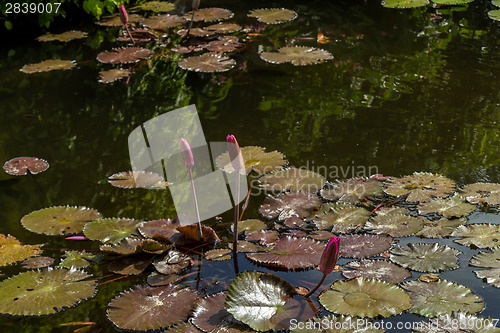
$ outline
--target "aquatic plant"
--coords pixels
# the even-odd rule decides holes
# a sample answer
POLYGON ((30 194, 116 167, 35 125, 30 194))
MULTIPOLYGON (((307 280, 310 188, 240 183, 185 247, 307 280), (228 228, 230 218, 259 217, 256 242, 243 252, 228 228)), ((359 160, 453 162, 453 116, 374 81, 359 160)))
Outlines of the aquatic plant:
POLYGON ((341 242, 339 237, 332 237, 328 243, 321 257, 319 269, 323 274, 323 276, 316 286, 308 292, 305 296, 306 298, 311 296, 322 284, 326 278, 328 274, 330 274, 334 269, 338 259, 340 255, 340 246, 341 242))

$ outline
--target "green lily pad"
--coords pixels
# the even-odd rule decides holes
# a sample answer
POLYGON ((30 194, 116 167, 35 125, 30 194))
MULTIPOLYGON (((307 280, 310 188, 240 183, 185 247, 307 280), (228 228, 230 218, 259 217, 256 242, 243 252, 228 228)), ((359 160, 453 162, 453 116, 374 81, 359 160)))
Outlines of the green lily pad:
POLYGON ((466 224, 467 219, 464 217, 457 219, 450 219, 442 218, 436 221, 429 221, 425 223, 423 229, 416 233, 416 237, 417 236, 428 238, 442 238, 451 236, 452 233, 458 226, 466 224))
POLYGON ((430 2, 427 0, 383 0, 382 3, 383 6, 389 8, 413 8, 425 6, 430 2))
MULTIPOLYGON (((254 146, 247 146, 245 147, 241 147, 241 152, 245 166, 246 174, 249 174, 252 170, 261 175, 277 170, 282 169, 288 162, 284 159, 284 155, 277 151, 265 152, 265 148, 254 146)), ((218 168, 230 173, 235 172, 230 161, 228 153, 226 153, 219 155, 216 160, 216 164, 218 168)))
POLYGON ((95 255, 84 251, 65 251, 64 255, 65 259, 60 262, 59 267, 68 268, 68 269, 72 267, 77 268, 84 268, 89 266, 92 264, 88 261, 91 261, 95 259, 95 255))
POLYGON ((117 244, 124 239, 131 236, 137 236, 138 234, 137 228, 141 222, 133 219, 121 218, 103 218, 86 224, 84 228, 84 233, 86 237, 92 240, 98 240, 106 244, 117 244))
POLYGON ((324 61, 333 59, 333 57, 327 50, 319 49, 314 47, 302 46, 292 46, 290 47, 285 47, 279 48, 277 52, 264 52, 260 54, 261 59, 267 62, 274 64, 280 64, 289 62, 296 66, 302 66, 322 63, 324 61))
POLYGON ((349 279, 351 278, 362 277, 366 279, 375 279, 397 284, 403 282, 404 279, 412 276, 412 274, 406 269, 385 260, 363 260, 359 261, 352 261, 345 265, 345 269, 341 272, 343 276, 349 279))
POLYGON ((104 83, 111 83, 123 78, 128 77, 131 75, 131 71, 128 69, 110 69, 112 70, 108 70, 99 72, 99 82, 104 83))
POLYGON ((171 11, 175 9, 175 4, 165 1, 149 1, 135 7, 131 8, 132 11, 141 10, 157 12, 166 12, 171 11))
POLYGON ((401 178, 392 178, 388 180, 387 188, 383 191, 390 195, 397 196, 408 195, 405 201, 414 202, 424 202, 428 201, 433 197, 440 197, 438 198, 446 197, 455 190, 455 183, 451 180, 441 175, 423 172, 416 172, 412 175, 408 175, 401 178))
POLYGON ((263 176, 259 179, 260 185, 264 189, 272 191, 291 191, 315 193, 323 187, 325 183, 325 178, 319 174, 305 169, 293 168, 294 167, 273 172, 263 176))
POLYGON ((55 262, 54 258, 42 256, 38 256, 40 257, 36 257, 25 259, 22 263, 23 268, 30 269, 37 269, 46 267, 50 266, 55 262))
MULTIPOLYGON (((496 205, 500 204, 500 184, 494 183, 475 183, 473 184, 466 185, 460 195, 466 198, 470 203, 477 204, 483 204, 496 205)), ((498 11, 498 20, 500 20, 500 10, 496 10, 498 11)), ((492 12, 490 11, 488 14, 492 12)))
POLYGON ((491 2, 494 6, 499 7, 500 7, 500 0, 492 0, 491 2))
POLYGON ((369 211, 361 207, 351 206, 342 206, 344 207, 335 208, 323 214, 317 216, 312 220, 318 229, 326 229, 332 227, 331 231, 334 233, 348 233, 357 231, 363 228, 363 227, 368 220, 370 215, 369 211))
POLYGON ((229 249, 216 249, 208 251, 204 255, 205 259, 209 260, 218 261, 222 261, 227 260, 231 258, 231 254, 230 256, 231 250, 229 249))
POLYGON ((491 248, 491 252, 488 252, 482 251, 476 254, 471 258, 470 263, 472 266, 490 268, 500 268, 500 246, 498 246, 492 249, 491 248))
POLYGON ((487 283, 492 285, 498 288, 500 288, 500 268, 494 268, 496 269, 480 270, 474 271, 474 272, 478 278, 486 280, 487 283))
POLYGON ((20 261, 36 256, 43 251, 39 248, 43 245, 22 245, 21 242, 14 237, 9 235, 0 234, 0 267, 9 265, 14 263, 20 261))
POLYGON ((252 329, 260 331, 266 331, 276 327, 270 320, 277 312, 280 307, 284 306, 287 301, 296 293, 293 286, 274 275, 253 271, 247 271, 236 276, 233 280, 228 290, 225 303, 226 310, 233 315, 235 319, 249 325, 252 329))
POLYGON ((8 174, 16 176, 25 175, 29 172, 32 174, 36 174, 44 171, 49 168, 49 163, 45 160, 40 158, 32 157, 16 157, 5 162, 3 166, 4 171, 8 174))
POLYGON ((490 333, 500 333, 500 328, 495 326, 496 321, 488 316, 488 318, 480 317, 463 312, 453 312, 455 313, 442 315, 432 319, 428 322, 419 322, 412 331, 416 333, 461 333, 465 332, 490 333))
POLYGON ((97 60, 102 63, 115 64, 124 64, 135 63, 141 60, 148 59, 155 53, 150 50, 145 48, 135 47, 122 47, 120 48, 115 48, 110 51, 106 51, 102 52, 97 55, 97 60))
MULTIPOLYGON (((258 250, 258 246, 255 244, 245 240, 238 240, 237 245, 237 252, 246 253, 256 252, 258 250)), ((278 238, 278 234, 276 232, 275 236, 272 236, 274 240, 268 239, 269 243, 274 243, 278 238)), ((232 242, 228 242, 230 243, 227 243, 227 247, 232 250, 232 242)), ((265 242, 265 236, 264 238, 263 242, 264 240, 265 242)))
POLYGON ((312 318, 311 320, 296 323, 295 327, 291 328, 290 332, 295 333, 384 333, 383 329, 374 328, 374 324, 371 328, 369 323, 365 320, 359 322, 359 318, 355 318, 348 316, 340 315, 342 316, 336 316, 332 314, 330 315, 324 316, 317 318, 312 318), (323 324, 327 322, 327 326, 323 324))
MULTIPOLYGON (((262 230, 266 228, 266 224, 262 221, 258 219, 249 219, 247 220, 239 221, 238 224, 238 230, 239 232, 243 232, 246 234, 248 234, 254 231, 258 231, 262 230)), ((231 231, 233 231, 233 229, 234 225, 231 225, 231 231)))
POLYGON ((410 298, 402 289, 395 285, 384 281, 359 278, 348 280, 338 281, 331 286, 331 290, 327 290, 320 294, 319 299, 320 303, 328 310, 334 313, 338 314, 372 318, 378 316, 387 317, 401 313, 411 307, 410 298))
POLYGON ((320 195, 327 200, 338 200, 339 202, 358 203, 365 199, 368 196, 378 196, 382 194, 383 190, 382 183, 378 180, 366 178, 352 178, 344 181, 338 181, 335 183, 328 183, 325 189, 320 190, 320 195))
POLYGON ((418 207, 419 214, 423 214, 436 213, 443 216, 447 218, 460 217, 468 215, 475 210, 475 205, 463 202, 463 198, 456 196, 445 198, 445 199, 440 198, 436 198, 432 199, 428 202, 419 204, 418 207))
POLYGON ((410 295, 413 306, 409 311, 426 317, 435 317, 447 314, 451 315, 454 312, 462 311, 470 313, 476 313, 484 309, 484 303, 481 298, 472 293, 470 289, 462 285, 450 281, 442 280, 435 282, 431 282, 411 281, 405 282, 402 286, 410 295))
POLYGON ((227 9, 221 8, 203 8, 195 11, 194 18, 193 16, 193 12, 191 11, 185 14, 183 17, 190 21, 192 20, 196 22, 202 21, 205 22, 211 22, 225 20, 233 17, 234 13, 227 9))
POLYGON ((378 255, 386 251, 391 247, 393 239, 392 237, 381 235, 353 234, 342 236, 340 251, 340 255, 343 257, 354 258, 366 258, 378 255))
POLYGON ((286 22, 291 21, 297 18, 297 14, 295 11, 283 8, 267 8, 263 9, 257 9, 249 11, 248 17, 255 17, 258 21, 270 24, 278 24, 286 22))
POLYGON ((46 72, 54 70, 67 70, 71 69, 76 66, 76 62, 72 60, 64 60, 53 59, 49 60, 46 60, 39 63, 25 65, 19 70, 24 73, 30 74, 42 72, 46 72))
POLYGON ((205 30, 209 31, 213 33, 221 33, 223 34, 228 33, 232 33, 240 30, 243 28, 239 25, 234 23, 223 23, 221 22, 205 27, 205 30))
POLYGON ((164 14, 166 15, 161 15, 153 16, 149 17, 143 21, 144 25, 152 29, 164 30, 166 29, 175 27, 183 25, 186 21, 184 18, 176 15, 164 14))
POLYGON ((376 216, 371 220, 366 223, 364 228, 369 231, 376 234, 387 234, 393 237, 406 237, 414 234, 422 229, 427 219, 420 217, 414 217, 406 215, 398 214, 388 214, 386 215, 380 215, 376 216))
POLYGON ((102 218, 101 214, 95 210, 86 207, 78 206, 71 207, 69 206, 55 206, 52 207, 41 209, 25 215, 20 221, 24 228, 35 233, 50 235, 62 235, 79 233, 83 231, 84 226, 90 222, 102 218))
POLYGON ((299 219, 311 216, 314 210, 317 210, 321 205, 321 199, 315 195, 306 193, 296 192, 287 193, 282 193, 276 196, 268 196, 259 208, 259 213, 263 215, 267 219, 272 219, 276 218, 280 221, 286 221, 290 219, 299 219))
POLYGON ((30 271, 24 272, 7 279, 0 282, 0 313, 13 315, 34 316, 44 315, 56 313, 61 311, 65 308, 74 306, 81 302, 93 296, 96 291, 96 284, 95 280, 83 280, 91 276, 81 270, 58 268, 54 269, 48 268, 48 270, 42 271, 30 271))
POLYGON ((76 39, 81 39, 86 38, 88 34, 85 32, 73 30, 69 31, 67 31, 63 33, 57 34, 55 34, 47 33, 38 37, 37 36, 37 40, 41 42, 56 41, 67 42, 76 39))
POLYGON ((461 5, 469 3, 473 1, 474 0, 432 0, 433 3, 441 5, 461 5))
POLYGON ((451 235, 453 237, 462 237, 464 238, 454 241, 463 245, 469 246, 473 245, 479 248, 487 248, 494 247, 500 245, 500 225, 496 224, 472 224, 465 226, 463 225, 458 227, 451 235))
POLYGON ((108 306, 107 313, 108 318, 117 328, 125 330, 157 330, 171 326, 183 322, 188 316, 198 298, 197 292, 188 288, 183 288, 178 285, 170 285, 156 287, 146 286, 137 286, 131 290, 123 292, 111 300, 108 306))
POLYGON ((205 53, 198 56, 189 57, 182 60, 178 63, 179 67, 190 71, 207 73, 222 72, 227 71, 231 69, 236 65, 236 61, 226 56, 223 56, 216 53, 205 53))
POLYGON ((391 253, 390 260, 402 266, 415 271, 432 273, 459 268, 457 256, 462 253, 454 248, 447 246, 442 246, 437 243, 410 243, 405 246, 397 246, 390 250, 391 253))
POLYGON ((283 267, 289 269, 305 268, 318 266, 320 262, 321 256, 326 247, 325 243, 320 242, 307 238, 302 238, 288 237, 288 236, 280 239, 276 242, 273 248, 265 252, 250 253, 246 256, 251 260, 266 265, 283 267))

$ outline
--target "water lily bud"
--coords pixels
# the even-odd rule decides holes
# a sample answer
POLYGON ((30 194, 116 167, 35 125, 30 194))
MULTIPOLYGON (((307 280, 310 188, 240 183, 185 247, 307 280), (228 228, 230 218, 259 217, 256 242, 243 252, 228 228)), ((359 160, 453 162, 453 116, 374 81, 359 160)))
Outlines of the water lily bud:
POLYGON ((90 240, 84 236, 76 235, 72 236, 70 236, 65 238, 65 240, 72 240, 79 241, 90 240))
POLYGON ((193 0, 192 3, 192 8, 193 10, 197 10, 198 9, 200 4, 200 0, 193 0))
POLYGON ((339 256, 340 242, 340 237, 332 237, 328 243, 322 255, 320 263, 320 271, 326 275, 332 272, 337 262, 339 256))
POLYGON ((119 9, 120 20, 123 25, 126 25, 128 22, 128 15, 126 10, 122 4, 121 6, 120 4, 119 9))
POLYGON ((228 135, 226 139, 227 139, 227 146, 230 159, 232 166, 235 170, 239 172, 241 170, 245 168, 245 167, 242 155, 237 141, 234 135, 228 135))
POLYGON ((186 168, 192 168, 194 165, 194 160, 192 151, 188 143, 185 139, 181 138, 180 141, 181 151, 183 162, 186 168))

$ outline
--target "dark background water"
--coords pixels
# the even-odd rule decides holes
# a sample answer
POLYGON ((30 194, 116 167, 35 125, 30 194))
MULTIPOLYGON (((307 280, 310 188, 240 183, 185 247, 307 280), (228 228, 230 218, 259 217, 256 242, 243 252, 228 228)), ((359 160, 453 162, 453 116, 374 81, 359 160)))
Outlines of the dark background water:
MULTIPOLYGON (((98 71, 112 67, 96 62, 97 53, 122 44, 114 41, 120 29, 94 26, 87 17, 67 23, 59 22, 49 31, 62 32, 70 28, 88 31, 89 37, 84 41, 40 43, 33 38, 43 33, 43 29, 3 31, 0 49, 0 162, 18 156, 37 156, 49 161, 51 168, 36 177, 52 205, 83 205, 96 208, 107 217, 128 217, 147 220, 175 216, 168 192, 137 190, 128 191, 111 187, 105 179, 113 173, 130 169, 127 138, 131 130, 154 116, 193 103, 198 109, 207 141, 223 141, 228 133, 235 134, 241 145, 257 145, 284 153, 291 165, 308 167, 316 171, 327 170, 327 180, 350 177, 353 171, 376 171, 386 175, 399 176, 421 171, 442 173, 461 185, 478 181, 499 182, 500 121, 500 23, 489 19, 486 12, 494 7, 487 1, 475 1, 465 7, 422 8, 402 10, 383 8, 379 1, 202 1, 202 7, 221 6, 235 11, 233 21, 256 28, 260 35, 252 36, 245 49, 235 55, 238 67, 220 75, 188 73, 167 60, 138 67, 128 83, 120 82, 108 85, 97 83, 98 71), (262 61, 257 53, 290 45, 303 45, 320 47, 332 53, 334 60, 314 66, 271 65, 262 61), (284 7, 298 11, 298 20, 265 28, 246 16, 248 10, 262 7, 284 7), (78 66, 74 70, 27 75, 18 71, 23 65, 53 58, 77 60, 78 66), (315 39, 319 30, 331 39, 330 43, 318 44, 315 39)), ((39 236, 20 227, 19 219, 28 212, 48 206, 30 177, 14 178, 2 172, 0 176, 0 233, 9 233, 26 243, 49 243, 51 248, 88 247, 88 244, 67 244, 62 238, 39 236)), ((144 281, 144 276, 102 286, 95 299, 57 315, 39 319, 2 317, 3 329, 10 331, 36 332, 65 331, 56 324, 72 321, 104 321, 103 312, 110 298, 125 288, 144 281)), ((448 240, 441 240, 463 251, 460 269, 443 273, 441 277, 468 285, 486 301, 485 316, 499 317, 498 290, 476 278, 468 266, 468 259, 477 252, 448 240)), ((220 285, 208 287, 208 291, 222 290, 230 280, 231 264, 206 262, 207 279, 221 279, 220 285)), ((469 223, 481 222, 500 223, 497 209, 480 208, 469 217, 469 223)), ((317 281, 320 273, 310 271, 299 273, 277 273, 296 285, 302 280, 317 281)), ((245 217, 257 217, 257 208, 264 197, 253 198, 245 217)), ((387 320, 421 320, 418 316, 405 314, 387 320)), ((248 262, 241 256, 241 268, 265 270, 248 262)), ((7 276, 19 271, 18 265, 1 269, 7 276)), ((325 281, 325 286, 342 276, 335 272, 325 281)), ((178 12, 182 14, 188 3, 178 2, 178 12)), ((228 224, 222 224, 217 227, 223 236, 228 224)), ((400 240, 402 244, 418 240, 411 237, 400 240)), ((230 212, 222 217, 230 222, 230 212)), ((350 261, 341 258, 340 265, 350 261)))

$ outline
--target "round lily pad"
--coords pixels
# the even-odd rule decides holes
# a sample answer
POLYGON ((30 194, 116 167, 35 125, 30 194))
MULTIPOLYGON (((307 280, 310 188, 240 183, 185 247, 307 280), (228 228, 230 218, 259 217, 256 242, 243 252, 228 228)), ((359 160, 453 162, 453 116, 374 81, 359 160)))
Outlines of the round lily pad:
POLYGON ((224 72, 229 70, 233 68, 236 64, 235 60, 225 56, 222 56, 216 53, 206 53, 199 56, 189 57, 184 59, 178 63, 179 67, 190 71, 210 73, 215 72, 224 72))
POLYGON ((454 241, 458 243, 464 245, 469 246, 473 245, 479 248, 483 248, 494 247, 500 245, 500 225, 496 224, 471 224, 466 226, 462 225, 457 228, 451 235, 453 237, 464 237, 454 241))
POLYGON ((397 246, 390 250, 391 253, 390 260, 404 267, 409 268, 412 270, 422 272, 437 272, 454 269, 459 267, 457 256, 462 253, 454 248, 447 246, 442 246, 437 243, 410 243, 405 246, 397 246))
MULTIPOLYGON (((123 26, 119 15, 116 14, 114 15, 104 17, 101 21, 95 23, 101 26, 123 26)), ((144 17, 140 15, 134 14, 128 14, 128 23, 136 23, 144 21, 144 17)))
POLYGON ((120 257, 109 264, 108 267, 109 271, 117 274, 126 275, 139 275, 143 273, 146 269, 152 262, 154 258, 151 254, 144 253, 132 254, 134 255, 124 256, 120 257))
MULTIPOLYGON (((470 203, 477 204, 483 204, 496 205, 500 204, 500 184, 494 183, 475 183, 473 184, 466 185, 460 195, 466 198, 470 203)), ((499 21, 500 19, 500 10, 499 12, 499 21)))
POLYGON ((261 53, 260 57, 265 61, 274 64, 280 64, 284 63, 289 62, 296 66, 302 66, 322 63, 322 62, 333 59, 333 57, 329 52, 325 50, 312 47, 302 46, 294 46, 290 47, 284 47, 280 48, 277 52, 265 52, 261 53))
POLYGON ((131 290, 123 292, 111 300, 108 306, 107 313, 108 318, 114 325, 120 329, 129 330, 158 330, 164 328, 183 322, 188 316, 198 298, 197 292, 188 288, 183 288, 178 285, 170 285, 156 287, 146 286, 137 286, 131 290))
POLYGON ((250 17, 255 17, 258 21, 270 24, 278 24, 286 22, 293 20, 297 18, 297 14, 295 11, 283 8, 266 8, 264 9, 259 9, 251 10, 248 15, 250 17))
POLYGON ((429 238, 440 238, 449 237, 452 233, 458 226, 466 224, 467 219, 464 217, 457 219, 450 219, 442 218, 436 221, 429 221, 425 223, 423 229, 416 233, 416 236, 424 237, 429 238))
POLYGON ((95 255, 84 251, 65 251, 63 256, 64 258, 58 266, 64 268, 68 268, 68 269, 72 267, 77 268, 84 268, 89 266, 92 264, 88 261, 91 261, 95 259, 95 255))
POLYGON ((42 252, 41 248, 40 250, 41 245, 22 245, 21 242, 14 237, 9 235, 0 234, 0 266, 6 266, 25 259, 36 256, 42 252))
POLYGON ((86 237, 92 240, 98 240, 106 244, 117 244, 124 239, 131 236, 137 236, 138 234, 137 228, 141 222, 133 219, 121 218, 104 218, 86 224, 84 228, 84 233, 86 237))
MULTIPOLYGON (((266 228, 266 224, 262 221, 258 219, 250 219, 246 220, 240 221, 238 223, 238 232, 243 232, 246 234, 248 234, 254 231, 258 231, 262 230, 266 228)), ((231 225, 231 231, 233 231, 233 229, 234 225, 231 225)))
POLYGON ((500 289, 500 247, 498 246, 491 250, 491 252, 480 252, 476 254, 471 258, 470 263, 473 266, 491 268, 487 270, 478 270, 474 272, 478 278, 485 279, 487 283, 488 283, 500 289))
POLYGON ((27 269, 37 269, 46 267, 50 266, 55 262, 54 258, 42 256, 37 257, 29 258, 22 262, 22 266, 27 269))
POLYGON ((494 20, 496 21, 500 21, 500 10, 496 9, 498 10, 491 10, 487 12, 489 18, 494 20))
POLYGON ((67 31, 63 33, 57 34, 55 34, 47 33, 38 37, 37 40, 41 42, 55 41, 66 42, 76 39, 81 39, 86 38, 88 34, 85 32, 73 30, 69 31, 67 31))
POLYGON ((55 206, 52 207, 41 209, 25 215, 20 221, 24 228, 35 233, 51 235, 62 235, 78 233, 82 232, 85 225, 90 222, 102 218, 101 214, 95 210, 86 207, 78 206, 71 207, 69 206, 55 206))
POLYGON ((142 222, 138 227, 138 231, 139 231, 141 235, 147 238, 158 238, 162 239, 171 240, 174 235, 180 233, 176 229, 181 225, 169 219, 157 219, 159 220, 154 220, 142 222))
POLYGON ((372 318, 378 316, 387 317, 401 313, 411 307, 410 298, 402 289, 395 285, 384 281, 359 278, 343 281, 338 281, 331 286, 331 290, 324 291, 319 297, 320 303, 328 310, 334 313, 338 314, 372 318))
POLYGON ((104 244, 100 246, 100 250, 105 252, 118 254, 123 255, 130 255, 138 252, 142 249, 142 245, 147 240, 141 237, 129 237, 122 239, 119 243, 115 244, 104 244))
POLYGON ((231 52, 244 45, 242 43, 238 43, 238 39, 232 38, 232 36, 221 36, 218 40, 212 41, 208 43, 205 47, 208 51, 215 52, 231 52))
POLYGON ((196 22, 202 21, 205 22, 211 22, 225 20, 231 18, 234 14, 230 10, 222 8, 203 8, 195 11, 194 18, 192 11, 185 14, 184 17, 188 20, 192 20, 196 22))
POLYGON ((315 193, 323 187, 325 183, 325 178, 319 174, 305 169, 297 168, 292 167, 267 174, 263 176, 259 179, 260 185, 264 189, 272 191, 291 191, 315 193))
POLYGON ((36 174, 48 170, 49 166, 48 162, 43 159, 38 158, 34 157, 16 157, 4 163, 3 168, 6 173, 10 175, 20 176, 21 175, 27 175, 28 171, 32 174, 36 174))
POLYGON ((414 326, 413 332, 418 333, 462 333, 466 332, 489 333, 500 333, 500 328, 495 326, 496 321, 491 318, 478 317, 464 312, 455 312, 450 315, 450 314, 441 315, 436 318, 430 319, 430 322, 421 322, 414 326))
POLYGON ((163 274, 173 274, 177 273, 191 265, 191 258, 188 256, 174 249, 173 249, 159 257, 154 260, 153 265, 157 271, 163 274))
POLYGON ((403 282, 404 279, 412 276, 412 274, 406 269, 385 260, 362 260, 360 261, 352 261, 345 265, 345 269, 342 271, 342 275, 348 278, 362 277, 366 279, 375 279, 397 284, 403 282))
POLYGON ((230 256, 231 250, 229 249, 215 249, 209 251, 205 253, 204 257, 208 260, 218 261, 222 261, 227 260, 231 258, 231 254, 230 256))
POLYGON ((242 27, 240 25, 233 23, 224 23, 220 22, 222 23, 218 23, 205 27, 205 30, 215 33, 232 33, 241 30, 242 27))
POLYGON ((276 196, 268 196, 259 208, 259 213, 263 215, 267 219, 272 219, 276 218, 280 221, 285 221, 289 219, 302 218, 311 216, 314 210, 317 210, 321 205, 321 199, 313 194, 297 192, 292 192, 290 193, 283 193, 276 196))
MULTIPOLYGON (((238 240, 237 245, 237 252, 245 253, 250 252, 255 252, 258 250, 258 246, 255 244, 245 240, 238 240)), ((232 249, 232 242, 230 242, 225 245, 230 249, 232 249)), ((277 233, 275 234, 276 238, 271 242, 273 243, 278 237, 277 233)))
POLYGON ((413 306, 409 311, 426 317, 435 317, 447 314, 451 315, 454 312, 462 311, 470 313, 476 313, 484 309, 484 303, 481 298, 473 294, 470 289, 462 285, 450 281, 442 280, 435 282, 431 282, 411 281, 405 282, 402 286, 410 295, 413 306))
POLYGON ((84 280, 91 276, 81 270, 57 268, 56 269, 48 268, 48 270, 42 271, 30 271, 24 272, 7 279, 0 282, 0 313, 13 315, 34 316, 44 315, 56 313, 61 311, 65 308, 74 306, 81 302, 93 296, 96 291, 96 284, 95 280, 84 280))
POLYGON ((161 15, 153 16, 149 17, 143 21, 144 25, 149 27, 152 29, 156 29, 163 30, 183 25, 187 21, 182 17, 175 15, 165 14, 167 15, 161 15))
POLYGON ((261 231, 255 231, 248 234, 246 238, 247 241, 259 241, 259 243, 264 244, 271 244, 275 242, 278 238, 278 232, 274 230, 263 230, 261 231))
POLYGON ((340 251, 340 256, 344 257, 353 258, 366 258, 378 255, 386 251, 391 247, 393 239, 392 237, 381 235, 351 234, 353 235, 348 235, 342 236, 340 251))
POLYGON ((397 196, 408 195, 405 201, 414 202, 424 202, 428 201, 433 197, 440 197, 438 198, 446 197, 455 190, 455 183, 451 180, 441 175, 423 172, 415 172, 414 174, 405 176, 401 178, 392 178, 388 181, 387 188, 383 191, 390 195, 397 196))
POLYGON ((339 202, 354 203, 358 203, 365 199, 368 196, 377 196, 382 194, 383 187, 381 182, 375 179, 363 178, 352 178, 344 181, 338 181, 335 183, 329 183, 320 191, 320 195, 327 200, 338 200, 339 202))
POLYGON ((135 47, 123 47, 121 48, 115 48, 110 51, 101 52, 97 56, 97 60, 102 63, 116 64, 118 63, 122 64, 135 63, 141 60, 150 58, 155 52, 145 48, 135 47))
MULTIPOLYGON (((210 227, 201 224, 202 236, 203 239, 200 239, 199 234, 199 229, 198 224, 194 223, 196 224, 192 224, 180 227, 177 227, 177 230, 184 236, 184 240, 188 242, 201 242, 210 244, 219 242, 220 240, 216 232, 210 227)), ((180 242, 179 238, 176 242, 180 242)))
POLYGON ((351 206, 342 206, 344 207, 335 208, 323 214, 316 216, 313 221, 318 229, 326 229, 332 227, 331 231, 334 233, 345 233, 354 232, 362 229, 365 224, 368 220, 370 215, 369 211, 361 207, 351 206))
POLYGON ((136 171, 128 171, 116 173, 108 177, 108 182, 113 186, 121 188, 149 188, 154 185, 158 183, 163 181, 163 177, 157 174, 152 172, 136 171))
MULTIPOLYGON (((283 154, 277 151, 265 152, 265 148, 254 146, 249 146, 245 147, 241 147, 241 152, 245 165, 246 174, 249 174, 252 170, 261 175, 277 170, 282 169, 287 163, 283 154)), ((216 162, 217 167, 229 173, 234 172, 234 169, 230 161, 228 153, 227 152, 217 157, 216 162)))
POLYGON ((383 0, 382 3, 383 6, 389 8, 413 8, 425 6, 430 2, 427 0, 383 0))
POLYGON ((445 198, 445 199, 440 198, 436 198, 432 199, 428 202, 419 204, 418 209, 419 213, 422 214, 436 213, 443 216, 447 218, 458 217, 466 216, 475 210, 475 205, 463 202, 463 198, 456 196, 445 198))
POLYGON ((171 11, 175 9, 175 4, 165 1, 149 1, 132 8, 131 10, 141 10, 157 12, 166 12, 171 11))
POLYGON ((373 233, 378 234, 387 234, 393 237, 406 237, 414 234, 422 229, 426 220, 425 218, 419 217, 412 217, 407 215, 399 214, 389 214, 385 215, 380 215, 376 216, 365 224, 365 229, 373 233))
POLYGON ((99 82, 104 83, 111 83, 123 78, 128 77, 131 75, 131 71, 127 69, 110 69, 112 70, 108 70, 99 72, 99 78, 100 76, 99 82))
POLYGON ((42 72, 46 72, 54 70, 67 70, 71 69, 76 66, 76 62, 71 60, 63 60, 54 59, 50 60, 46 60, 39 63, 25 65, 19 70, 24 73, 30 74, 42 72))

